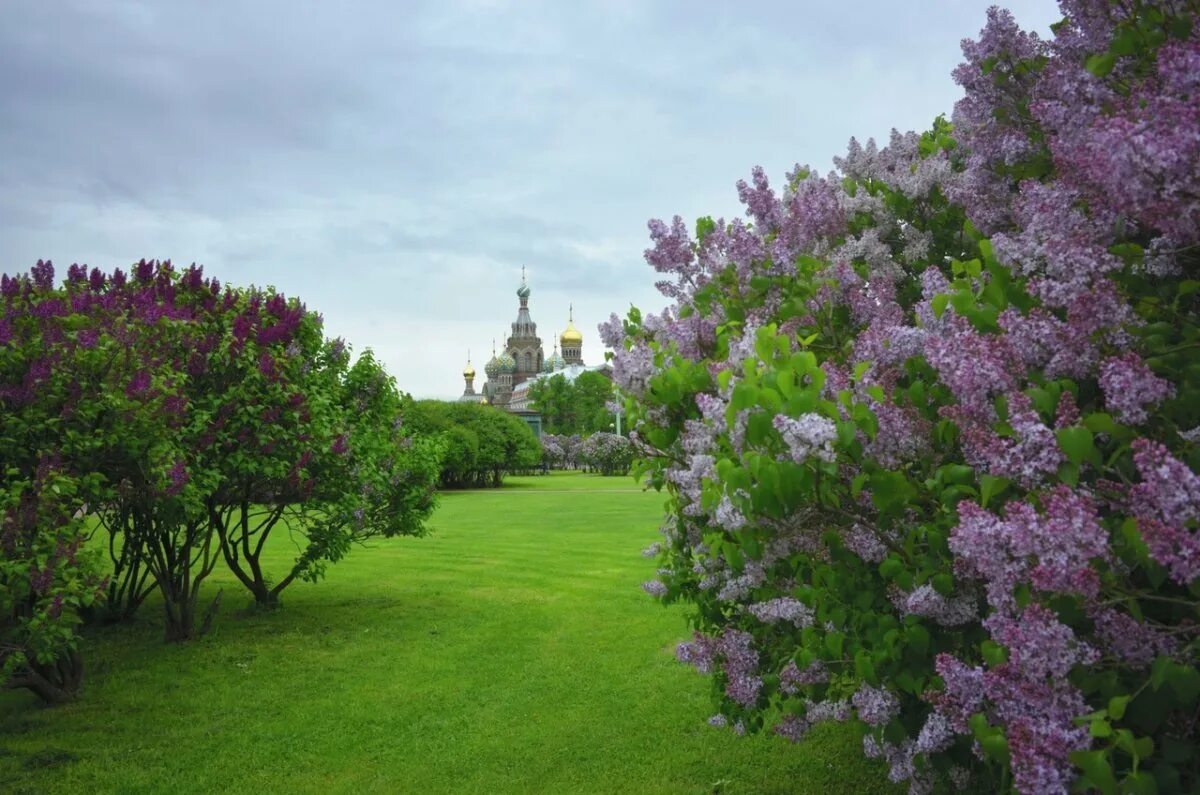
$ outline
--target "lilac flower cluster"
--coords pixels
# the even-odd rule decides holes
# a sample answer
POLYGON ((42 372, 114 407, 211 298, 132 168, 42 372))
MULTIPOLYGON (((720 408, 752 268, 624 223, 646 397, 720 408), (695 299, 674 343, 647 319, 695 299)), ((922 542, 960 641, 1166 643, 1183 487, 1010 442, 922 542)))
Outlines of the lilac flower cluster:
POLYGON ((1148 419, 1148 409, 1173 396, 1174 388, 1171 383, 1155 375, 1135 352, 1127 352, 1120 356, 1107 359, 1101 363, 1099 381, 1107 406, 1121 421, 1133 425, 1141 424, 1148 419))
POLYGON ((887 555, 888 547, 881 539, 878 533, 860 524, 856 524, 842 536, 842 542, 846 548, 868 563, 880 563, 887 555))
POLYGON ((1090 564, 1094 560, 1106 560, 1110 557, 1107 534, 1100 522, 1095 502, 1061 485, 1046 497, 1044 513, 1040 516, 1031 505, 1023 502, 1012 504, 1004 520, 968 501, 959 505, 960 522, 951 533, 950 546, 957 559, 956 564, 964 573, 982 579, 990 605, 997 610, 1008 611, 1014 607, 1013 590, 1018 583, 1030 582, 1043 591, 1094 596, 1099 586, 1097 574, 1090 564))
POLYGON ((919 586, 904 596, 900 606, 902 615, 912 614, 929 618, 940 625, 950 627, 963 625, 979 619, 978 598, 972 594, 964 594, 951 597, 946 597, 939 593, 929 584, 919 586))
POLYGON ((917 747, 912 739, 906 739, 898 744, 885 740, 879 740, 872 734, 868 734, 863 737, 863 754, 870 759, 883 759, 889 767, 889 780, 895 783, 910 781, 910 795, 928 792, 928 786, 926 782, 916 778, 914 759, 917 747))
POLYGON ((799 668, 794 660, 790 660, 780 672, 779 677, 781 691, 789 695, 794 695, 804 687, 827 682, 829 678, 829 670, 821 660, 816 660, 803 669, 799 668))
POLYGON ((773 420, 774 427, 780 432, 789 450, 791 459, 797 463, 803 463, 810 457, 831 462, 834 458, 833 443, 836 438, 836 426, 830 419, 817 414, 809 413, 796 418, 778 414, 773 420))
POLYGON ((859 718, 870 726, 877 727, 884 725, 899 713, 900 704, 895 695, 886 689, 874 687, 864 682, 854 694, 851 700, 859 718))
POLYGON ((750 604, 747 609, 758 621, 768 624, 783 622, 790 623, 796 627, 801 628, 812 625, 815 619, 815 615, 812 609, 801 602, 791 597, 781 597, 764 602, 750 604))
POLYGON ((1182 584, 1191 583, 1200 573, 1200 533, 1193 528, 1200 517, 1200 477, 1185 464, 1172 456, 1167 448, 1159 443, 1139 438, 1133 444, 1134 458, 1141 480, 1131 491, 1132 510, 1138 521, 1152 558, 1167 568, 1174 580, 1182 584))
POLYGON ((724 675, 726 683, 726 694, 734 701, 745 706, 753 705, 757 700, 763 684, 758 672, 759 656, 755 650, 753 636, 743 631, 727 628, 719 637, 713 638, 696 633, 693 641, 681 643, 676 647, 676 657, 682 662, 692 665, 701 673, 711 673, 719 668, 724 675))
POLYGON ((1095 627, 1095 635, 1105 651, 1135 670, 1143 670, 1149 666, 1156 656, 1173 654, 1179 650, 1178 640, 1145 622, 1140 622, 1128 614, 1109 607, 1095 608, 1091 617, 1095 627))

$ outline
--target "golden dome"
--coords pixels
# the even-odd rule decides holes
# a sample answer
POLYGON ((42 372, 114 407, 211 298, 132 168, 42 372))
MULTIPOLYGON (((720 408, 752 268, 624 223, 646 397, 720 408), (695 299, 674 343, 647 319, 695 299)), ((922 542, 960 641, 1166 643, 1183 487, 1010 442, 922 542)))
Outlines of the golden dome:
POLYGON ((468 352, 468 361, 463 371, 463 375, 465 378, 472 379, 476 376, 476 372, 471 362, 470 352, 468 352))
POLYGON ((564 346, 570 344, 581 344, 583 338, 581 332, 574 327, 573 323, 569 322, 566 330, 564 330, 560 337, 560 341, 564 346))
POLYGON ((563 345, 580 345, 583 339, 582 334, 573 324, 573 303, 569 310, 569 321, 567 327, 560 336, 560 340, 563 345))

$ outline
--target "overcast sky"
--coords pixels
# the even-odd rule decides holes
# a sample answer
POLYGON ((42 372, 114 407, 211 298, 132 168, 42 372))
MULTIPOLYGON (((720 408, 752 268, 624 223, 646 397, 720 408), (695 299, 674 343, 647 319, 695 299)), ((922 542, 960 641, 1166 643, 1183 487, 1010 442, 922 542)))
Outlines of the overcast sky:
MULTIPOLYGON (((643 258, 648 217, 739 215, 734 184, 760 163, 776 182, 797 161, 827 171, 851 135, 886 139, 890 128, 923 129, 959 96, 949 74, 960 58, 959 41, 982 27, 987 2, 940 0, 829 2, 506 2, 502 0, 355 3, 2 0, 0 4, 0 272, 22 271, 40 258, 112 268, 146 257, 198 263, 225 282, 273 285, 324 313, 328 333, 377 352, 404 389, 420 397, 456 397, 468 347, 479 370, 516 313, 521 266, 528 266, 532 312, 548 352, 573 300, 588 364, 603 360, 595 326, 612 311, 663 306, 643 258)), ((1059 16, 1051 0, 1009 2, 1022 26, 1043 31, 1059 16)))

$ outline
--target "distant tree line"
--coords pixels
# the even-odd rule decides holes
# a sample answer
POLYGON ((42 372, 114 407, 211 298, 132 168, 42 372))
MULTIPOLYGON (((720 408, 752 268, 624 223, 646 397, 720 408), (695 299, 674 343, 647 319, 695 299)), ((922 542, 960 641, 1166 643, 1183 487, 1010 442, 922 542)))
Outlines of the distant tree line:
POLYGON ((573 382, 561 374, 535 380, 531 385, 529 391, 531 406, 541 414, 544 431, 554 434, 586 436, 599 431, 611 431, 615 418, 609 406, 613 400, 613 389, 611 380, 600 372, 584 371, 573 382))
POLYGON ((414 403, 405 420, 414 432, 440 439, 444 449, 439 479, 442 488, 473 488, 502 486, 504 474, 530 471, 541 467, 542 450, 537 438, 527 423, 515 415, 487 404, 422 400, 414 403))

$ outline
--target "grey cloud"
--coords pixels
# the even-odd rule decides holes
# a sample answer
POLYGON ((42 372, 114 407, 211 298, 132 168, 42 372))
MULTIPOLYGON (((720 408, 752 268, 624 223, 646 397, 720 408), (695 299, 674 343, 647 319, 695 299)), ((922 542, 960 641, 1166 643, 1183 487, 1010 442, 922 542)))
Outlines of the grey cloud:
MULTIPOLYGON (((467 347, 480 354, 513 317, 521 265, 529 266, 535 316, 547 341, 573 301, 589 359, 599 360, 594 324, 634 302, 650 310, 663 306, 642 258, 648 217, 738 215, 734 182, 761 163, 776 180, 796 161, 826 170, 851 135, 885 137, 890 127, 921 128, 958 96, 948 74, 958 59, 958 40, 979 31, 988 2, 869 3, 849 8, 826 3, 765 2, 749 7, 720 2, 505 2, 498 0, 300 4, 283 0, 202 3, 125 0, 58 2, 9 0, 0 23, 0 271, 24 270, 39 256, 111 267, 147 256, 199 262, 223 280, 275 285, 325 313, 328 330, 379 352, 405 388, 422 395, 453 396, 467 347)), ((1024 24, 1042 29, 1056 17, 1049 1, 1023 0, 1014 11, 1024 24)))

